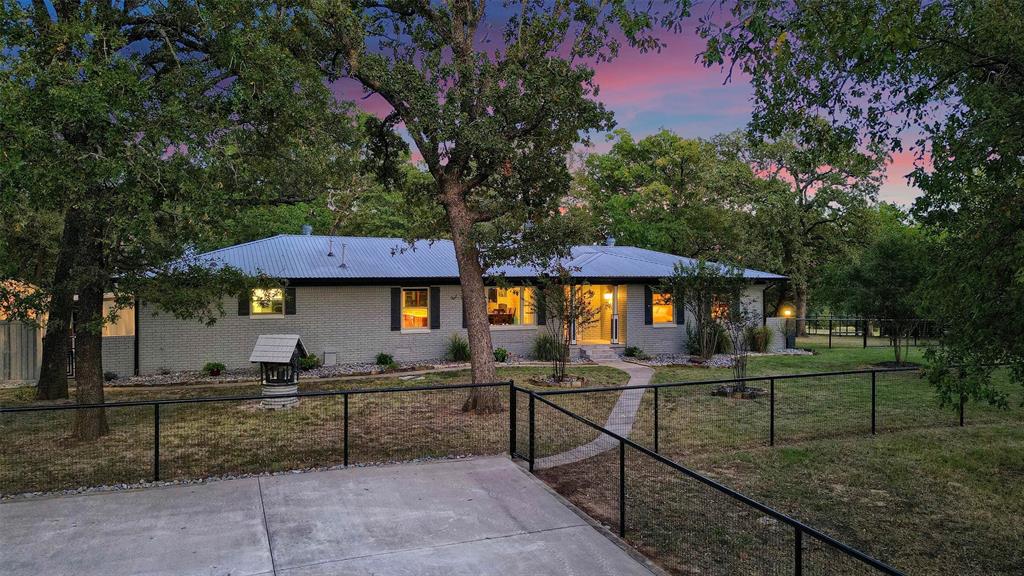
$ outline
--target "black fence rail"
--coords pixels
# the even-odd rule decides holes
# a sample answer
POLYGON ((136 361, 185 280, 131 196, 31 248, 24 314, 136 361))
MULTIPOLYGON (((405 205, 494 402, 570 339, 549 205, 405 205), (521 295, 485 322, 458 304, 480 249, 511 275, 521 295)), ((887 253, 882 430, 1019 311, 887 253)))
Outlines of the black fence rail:
MULTIPOLYGON (((807 317, 787 319, 790 330, 803 329, 797 335, 798 344, 826 344, 830 348, 844 348, 855 347, 866 348, 891 346, 897 323, 891 320, 883 319, 840 317, 807 317)), ((901 336, 901 340, 911 346, 935 345, 939 343, 943 332, 942 328, 937 321, 924 319, 911 322, 907 333, 901 336)))
MULTIPOLYGON (((677 456, 827 438, 867 435, 906 429, 965 425, 974 422, 983 423, 1007 417, 1006 412, 987 404, 962 401, 954 408, 940 406, 933 387, 916 367, 826 372, 628 386, 541 391, 536 394, 659 453, 677 456), (742 384, 746 392, 735 391, 742 384)), ((1021 390, 1006 380, 1006 390, 1015 398, 1021 394, 1021 390)))
POLYGON ((840 575, 868 574, 901 575, 898 570, 817 530, 717 482, 572 411, 537 393, 530 395, 531 432, 529 448, 531 470, 563 496, 607 526, 671 573, 725 575, 745 574, 840 575))
POLYGON ((90 486, 204 478, 217 476, 473 455, 494 455, 510 451, 512 430, 506 409, 512 414, 515 390, 511 382, 306 392, 294 394, 299 404, 286 410, 262 408, 263 396, 244 396, 131 401, 92 405, 75 404, 0 408, 0 494, 62 490, 90 486), (75 412, 103 408, 111 433, 91 442, 74 440, 75 412), (501 396, 502 411, 494 414, 464 413, 461 408, 468 392, 491 389, 501 396))

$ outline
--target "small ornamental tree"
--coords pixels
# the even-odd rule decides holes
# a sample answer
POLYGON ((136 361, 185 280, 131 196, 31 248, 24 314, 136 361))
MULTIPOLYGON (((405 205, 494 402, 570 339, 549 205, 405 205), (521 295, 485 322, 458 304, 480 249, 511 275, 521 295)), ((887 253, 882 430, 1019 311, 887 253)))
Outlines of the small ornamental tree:
POLYGON ((698 350, 687 351, 705 359, 710 358, 715 352, 719 329, 713 317, 713 312, 716 301, 723 295, 728 295, 741 287, 742 272, 735 268, 701 259, 689 264, 677 263, 674 268, 673 275, 665 281, 664 288, 669 294, 675 306, 682 306, 683 310, 692 321, 692 327, 689 323, 687 328, 695 333, 698 350))
POLYGON ((737 392, 746 392, 746 383, 741 379, 746 378, 749 354, 751 350, 750 328, 757 325, 761 316, 752 310, 752 300, 742 297, 742 286, 739 282, 731 284, 727 291, 718 295, 719 299, 727 304, 727 310, 717 320, 727 334, 731 344, 730 354, 734 376, 737 380, 734 387, 737 392))
POLYGON ((544 315, 547 333, 558 343, 557 354, 552 357, 552 379, 556 382, 564 382, 567 376, 567 366, 569 362, 572 336, 571 326, 575 326, 577 333, 597 322, 599 310, 589 304, 595 292, 587 285, 573 285, 571 275, 563 269, 556 276, 543 280, 537 291, 538 301, 533 304, 535 312, 544 315))

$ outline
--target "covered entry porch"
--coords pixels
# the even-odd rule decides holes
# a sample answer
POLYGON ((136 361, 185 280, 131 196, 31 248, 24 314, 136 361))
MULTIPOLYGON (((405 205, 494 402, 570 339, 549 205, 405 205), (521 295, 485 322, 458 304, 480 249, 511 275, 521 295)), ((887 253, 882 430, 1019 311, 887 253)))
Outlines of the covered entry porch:
POLYGON ((572 297, 585 299, 589 307, 594 313, 593 322, 583 326, 570 325, 570 340, 572 345, 601 345, 626 346, 627 307, 628 293, 627 286, 623 284, 588 284, 573 287, 572 297))

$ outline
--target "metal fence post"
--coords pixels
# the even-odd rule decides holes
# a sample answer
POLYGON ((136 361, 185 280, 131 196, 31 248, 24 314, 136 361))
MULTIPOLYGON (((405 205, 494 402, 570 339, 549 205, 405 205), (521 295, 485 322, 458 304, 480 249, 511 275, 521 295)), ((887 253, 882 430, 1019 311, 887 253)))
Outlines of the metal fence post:
POLYGON ((345 393, 343 396, 343 463, 346 468, 349 464, 349 394, 345 393))
POLYGON ((775 442, 775 405, 776 401, 775 390, 775 379, 770 377, 770 446, 774 446, 775 442))
POLYGON ((832 339, 833 325, 833 321, 832 317, 829 318, 828 331, 828 348, 831 349, 832 347, 832 339))
POLYGON ((795 576, 802 576, 803 570, 802 564, 803 554, 802 531, 799 527, 795 527, 795 539, 794 562, 794 572, 795 576))
POLYGON ((529 398, 529 463, 529 471, 533 473, 535 458, 535 394, 531 390, 529 398))
POLYGON ((965 421, 964 417, 965 409, 965 395, 961 392, 959 402, 959 426, 963 428, 965 421))
POLYGON ((876 402, 876 380, 877 372, 872 370, 871 375, 871 433, 876 435, 876 415, 877 411, 876 402))
POLYGON ((156 482, 160 480, 160 452, 159 448, 160 430, 160 403, 154 403, 154 442, 153 465, 153 481, 156 482))
POLYGON ((618 534, 620 538, 625 538, 626 503, 625 472, 625 445, 624 441, 620 439, 619 445, 619 521, 618 534))
POLYGON ((870 327, 869 321, 866 317, 863 321, 863 348, 867 349, 868 345, 868 334, 870 327))
POLYGON ((659 453, 659 388, 655 387, 654 390, 654 451, 659 453))
POLYGON ((509 380, 509 453, 511 458, 515 458, 516 451, 517 413, 517 396, 513 381, 509 380))

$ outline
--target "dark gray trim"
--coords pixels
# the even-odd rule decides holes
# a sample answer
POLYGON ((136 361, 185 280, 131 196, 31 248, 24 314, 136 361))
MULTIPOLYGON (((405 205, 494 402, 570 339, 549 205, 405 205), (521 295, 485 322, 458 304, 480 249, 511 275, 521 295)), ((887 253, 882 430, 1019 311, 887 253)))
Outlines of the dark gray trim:
POLYGON ((391 288, 391 309, 390 313, 391 325, 391 331, 401 331, 401 305, 402 291, 401 287, 396 286, 391 288))
POLYGON ((441 314, 440 307, 440 288, 437 286, 431 286, 429 289, 429 324, 431 330, 440 329, 441 314))
POLYGON ((644 285, 644 325, 653 325, 653 294, 650 285, 644 285))
POLYGON ((238 296, 238 316, 249 316, 250 312, 251 292, 247 291, 238 296))
POLYGON ((289 286, 285 288, 285 294, 284 311, 285 315, 296 315, 296 290, 294 286, 289 286))

